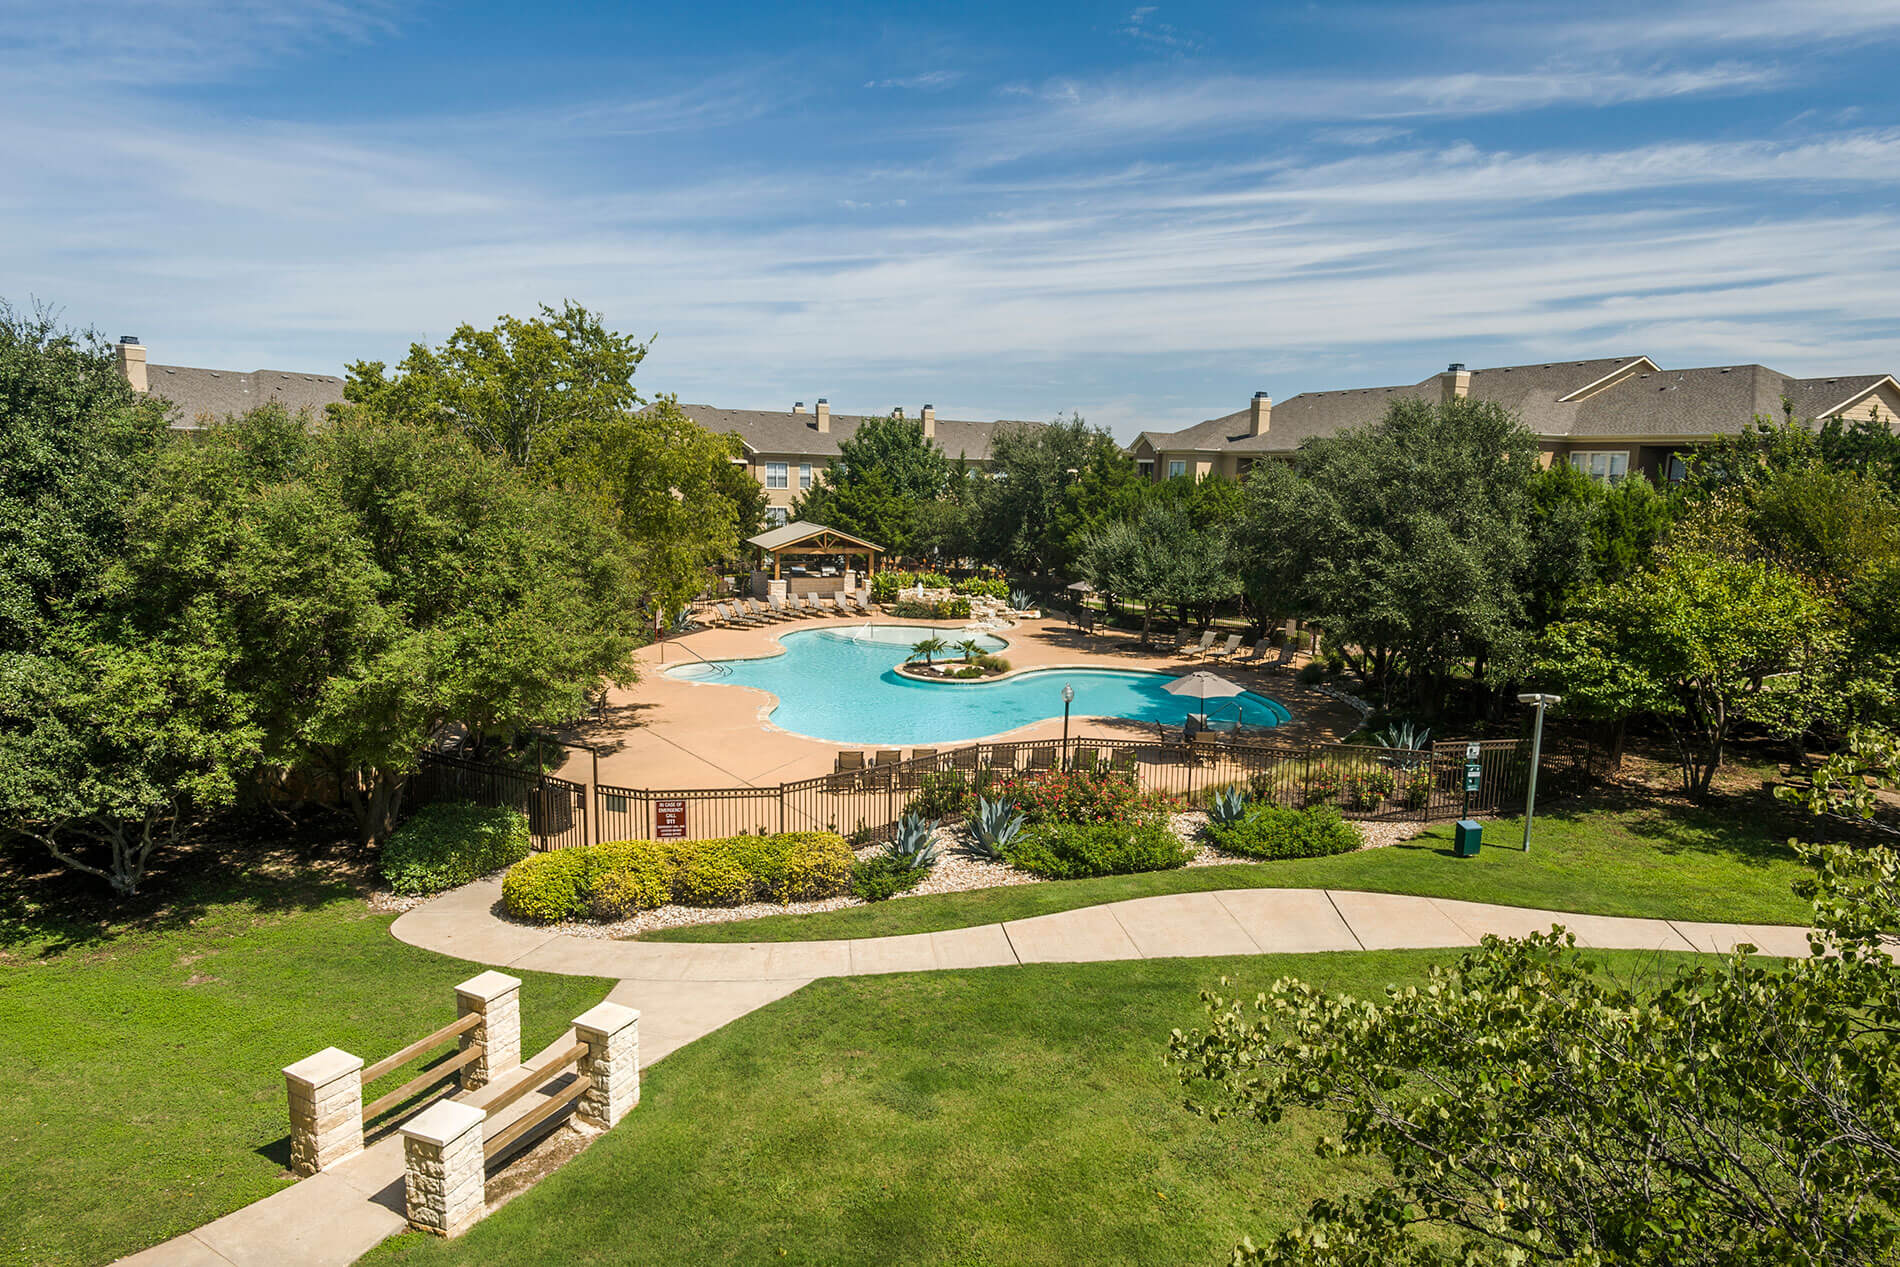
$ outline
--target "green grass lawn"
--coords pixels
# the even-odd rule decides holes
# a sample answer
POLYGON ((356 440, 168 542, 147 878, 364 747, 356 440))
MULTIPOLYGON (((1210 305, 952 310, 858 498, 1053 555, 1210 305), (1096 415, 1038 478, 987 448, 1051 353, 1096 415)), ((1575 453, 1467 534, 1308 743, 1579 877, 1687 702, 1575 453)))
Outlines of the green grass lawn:
MULTIPOLYGON (((342 868, 324 866, 292 852, 253 848, 204 857, 159 878, 121 912, 102 904, 92 882, 43 874, 33 854, 15 855, 0 873, 0 1060, 8 1085, 0 1104, 0 1262, 28 1264, 101 1263, 193 1228, 286 1185, 287 1129, 282 1066, 331 1044, 374 1060, 454 1018, 453 985, 481 969, 401 944, 387 932, 394 916, 370 914, 342 868)), ((524 1044, 530 1052, 555 1038, 569 1019, 600 1000, 611 982, 523 973, 524 1044)), ((376 1084, 376 1091, 392 1089, 431 1058, 376 1084)))
POLYGON ((1766 923, 1804 923, 1811 910, 1790 888, 1805 870, 1786 842, 1791 834, 1815 835, 1817 824, 1762 795, 1747 795, 1703 809, 1658 802, 1600 802, 1539 814, 1531 852, 1521 853, 1522 819, 1505 819, 1486 824, 1486 845, 1479 857, 1465 860, 1451 855, 1449 823, 1403 845, 1326 858, 1211 867, 903 898, 824 913, 779 916, 658 931, 646 936, 669 941, 790 941, 916 933, 977 925, 1155 894, 1251 887, 1324 887, 1427 895, 1594 914, 1766 923))
MULTIPOLYGON (((1320 1161, 1313 1148, 1328 1119, 1305 1113, 1271 1126, 1244 1120, 1215 1126, 1183 1110, 1183 1088, 1161 1062, 1170 1029, 1201 1023, 1197 992, 1230 977, 1229 991, 1248 996, 1286 973, 1372 998, 1451 952, 1416 951, 1060 965, 821 980, 671 1055, 643 1077, 643 1104, 574 1161, 452 1243, 411 1233, 385 1244, 376 1262, 519 1264, 918 1263, 922 1264, 1221 1263, 1243 1235, 1264 1236, 1299 1219, 1313 1199, 1367 1184, 1373 1163, 1320 1161)), ((1668 956, 1594 955, 1624 971, 1668 956)))

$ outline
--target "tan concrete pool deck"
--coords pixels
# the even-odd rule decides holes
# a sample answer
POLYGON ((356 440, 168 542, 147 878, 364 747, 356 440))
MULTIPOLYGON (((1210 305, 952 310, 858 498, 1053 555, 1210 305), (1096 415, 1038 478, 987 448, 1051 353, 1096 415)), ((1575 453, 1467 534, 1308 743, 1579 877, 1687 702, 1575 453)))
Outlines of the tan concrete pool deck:
MULTIPOLYGON (((783 653, 776 635, 802 628, 856 628, 867 623, 863 617, 787 622, 755 628, 702 629, 643 649, 638 656, 640 681, 610 691, 604 719, 575 726, 563 737, 598 749, 598 782, 608 785, 658 789, 685 789, 774 784, 832 772, 838 752, 872 747, 828 742, 781 731, 765 718, 776 701, 766 692, 731 685, 671 679, 662 670, 682 662, 757 657, 783 653)), ((1179 653, 1172 647, 1143 650, 1133 635, 1119 632, 1084 635, 1055 619, 1028 620, 1000 634, 1010 645, 1000 653, 1014 668, 1089 667, 1187 672, 1203 666, 1284 704, 1294 716, 1278 732, 1291 741, 1320 742, 1341 739, 1358 725, 1353 710, 1297 682, 1292 671, 1275 672, 1179 653)), ((1075 739, 1153 738, 1153 724, 1108 718, 1073 717, 1069 729, 1075 739)), ((570 749, 558 772, 563 777, 592 785, 596 758, 570 749)), ((1063 733, 1060 716, 1005 733, 1012 740, 1056 739, 1063 733)), ((926 622, 878 616, 875 624, 929 625, 949 632, 966 630, 968 622, 926 622)), ((893 663, 902 658, 902 649, 892 647, 893 663)), ((982 691, 982 683, 961 688, 982 691)), ((970 740, 943 743, 950 748, 970 740)))

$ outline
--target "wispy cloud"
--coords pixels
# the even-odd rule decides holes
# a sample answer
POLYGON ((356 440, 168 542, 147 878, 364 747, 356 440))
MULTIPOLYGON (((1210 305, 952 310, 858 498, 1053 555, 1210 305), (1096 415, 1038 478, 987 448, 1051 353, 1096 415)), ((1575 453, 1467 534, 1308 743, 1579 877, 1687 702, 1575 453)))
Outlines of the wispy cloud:
POLYGON ((867 80, 863 86, 868 89, 918 89, 931 90, 949 87, 963 77, 961 72, 940 69, 909 76, 867 80))

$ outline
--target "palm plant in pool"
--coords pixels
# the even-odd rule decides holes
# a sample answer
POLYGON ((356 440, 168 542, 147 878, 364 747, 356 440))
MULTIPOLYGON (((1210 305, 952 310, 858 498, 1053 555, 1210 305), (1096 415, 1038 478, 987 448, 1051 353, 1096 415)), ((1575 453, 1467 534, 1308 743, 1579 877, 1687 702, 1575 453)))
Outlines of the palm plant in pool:
POLYGON ((966 638, 955 644, 957 650, 961 653, 963 661, 967 664, 973 661, 983 650, 981 643, 975 638, 966 638))
POLYGON ((939 637, 931 636, 915 642, 910 649, 909 661, 913 662, 921 658, 926 666, 931 665, 933 655, 945 653, 949 648, 949 644, 939 637))

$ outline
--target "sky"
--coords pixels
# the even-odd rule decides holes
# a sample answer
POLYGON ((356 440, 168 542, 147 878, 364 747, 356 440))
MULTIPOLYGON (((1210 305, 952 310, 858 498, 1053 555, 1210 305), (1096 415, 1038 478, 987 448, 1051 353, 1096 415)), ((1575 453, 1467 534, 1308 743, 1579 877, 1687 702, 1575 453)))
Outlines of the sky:
POLYGON ((1797 375, 1900 371, 1900 0, 1550 4, 539 4, 390 0, 149 0, 113 7, 0 1, 0 298, 54 305, 69 323, 142 338, 154 363, 335 372, 356 359, 399 361, 409 344, 572 297, 654 344, 636 380, 643 391, 732 408, 780 408, 826 396, 837 411, 1041 419, 1072 410, 1126 438, 1242 409, 1250 395, 1415 382, 1459 360, 1475 367, 1644 353, 1666 366, 1761 362, 1797 375))

